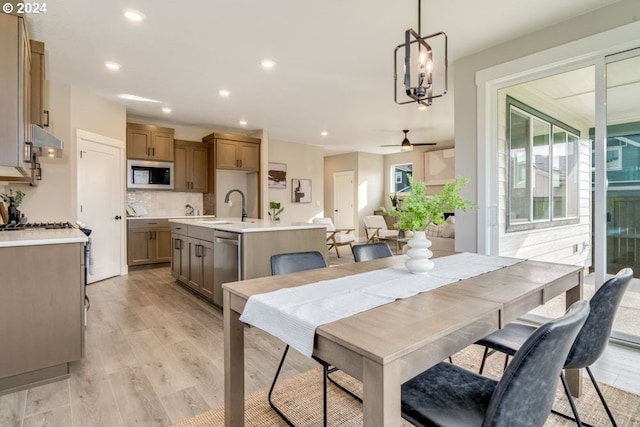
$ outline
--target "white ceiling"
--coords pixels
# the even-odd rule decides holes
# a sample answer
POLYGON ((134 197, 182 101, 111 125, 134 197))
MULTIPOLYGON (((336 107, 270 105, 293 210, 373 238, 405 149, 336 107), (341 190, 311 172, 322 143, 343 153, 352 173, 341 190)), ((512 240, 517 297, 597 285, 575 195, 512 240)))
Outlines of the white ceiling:
POLYGON ((325 146, 325 154, 359 151, 382 153, 397 152, 396 148, 379 148, 381 144, 399 144, 403 137, 402 129, 411 129, 410 140, 415 143, 453 140, 453 63, 457 59, 612 3, 618 0, 450 0, 446 1, 422 0, 422 35, 445 31, 449 41, 449 93, 423 112, 412 105, 398 105, 393 102, 393 49, 403 41, 404 31, 409 28, 417 29, 418 0, 101 0, 60 0, 48 3, 46 14, 28 16, 30 36, 46 43, 48 81, 87 87, 105 98, 125 104, 129 115, 180 125, 208 128, 226 127, 240 128, 239 119, 247 120, 247 129, 266 129, 271 139, 325 146), (160 101, 157 105, 119 100, 117 94, 128 93, 160 101), (147 17, 142 23, 132 23, 123 18, 123 9, 138 9, 147 17), (277 65, 271 72, 261 69, 260 61, 265 58, 273 59, 277 65), (111 72, 104 67, 105 60, 123 64, 119 72, 111 72), (222 88, 228 89, 232 95, 224 100, 217 93, 222 88), (168 116, 160 110, 164 105, 173 109, 168 116))

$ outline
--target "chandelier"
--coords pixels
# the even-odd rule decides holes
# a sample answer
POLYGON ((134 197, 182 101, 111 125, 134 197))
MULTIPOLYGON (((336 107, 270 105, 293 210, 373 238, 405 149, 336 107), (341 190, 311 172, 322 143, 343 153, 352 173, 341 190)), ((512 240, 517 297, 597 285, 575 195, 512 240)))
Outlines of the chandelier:
POLYGON ((421 0, 418 0, 418 33, 411 28, 405 31, 405 42, 397 46, 394 51, 394 101, 398 104, 418 103, 423 108, 431 105, 434 98, 442 97, 447 93, 448 83, 447 37, 444 31, 421 37, 421 0), (411 99, 398 100, 398 52, 404 51, 403 74, 404 93, 411 99), (443 83, 439 83, 441 87, 436 92, 435 88, 434 74, 436 70, 443 73, 443 83), (437 43, 441 50, 436 52, 433 46, 437 43), (440 59, 440 63, 434 63, 434 57, 440 59), (413 74, 411 69, 416 70, 413 74))

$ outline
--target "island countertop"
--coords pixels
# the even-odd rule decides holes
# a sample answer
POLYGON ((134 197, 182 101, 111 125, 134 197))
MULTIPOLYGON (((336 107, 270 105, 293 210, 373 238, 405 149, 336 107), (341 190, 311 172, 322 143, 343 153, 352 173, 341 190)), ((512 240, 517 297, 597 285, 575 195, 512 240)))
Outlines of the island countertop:
POLYGON ((41 229, 4 231, 0 232, 0 247, 8 247, 27 246, 78 243, 83 243, 88 241, 88 237, 83 232, 75 228, 70 229, 41 229))
POLYGON ((193 218, 191 219, 179 218, 169 219, 169 222, 201 227, 224 231, 239 233, 264 232, 275 231, 309 229, 325 229, 326 225, 321 225, 309 223, 295 223, 297 222, 283 223, 276 221, 250 218, 245 222, 241 222, 239 218, 223 218, 207 219, 193 218))

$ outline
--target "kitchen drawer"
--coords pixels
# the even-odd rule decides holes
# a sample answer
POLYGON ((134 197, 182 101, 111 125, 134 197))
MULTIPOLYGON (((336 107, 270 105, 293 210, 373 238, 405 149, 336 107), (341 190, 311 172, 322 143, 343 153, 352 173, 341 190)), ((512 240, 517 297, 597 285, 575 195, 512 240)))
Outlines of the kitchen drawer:
POLYGON ((174 234, 178 234, 180 235, 187 236, 188 232, 188 229, 186 224, 172 223, 170 223, 171 227, 171 232, 174 234))
POLYGON ((169 224, 168 219, 127 219, 127 225, 129 230, 133 229, 146 228, 168 228, 169 224))
POLYGON ((188 235, 190 237, 207 241, 214 242, 214 234, 215 230, 212 228, 206 228, 199 226, 189 226, 188 235))

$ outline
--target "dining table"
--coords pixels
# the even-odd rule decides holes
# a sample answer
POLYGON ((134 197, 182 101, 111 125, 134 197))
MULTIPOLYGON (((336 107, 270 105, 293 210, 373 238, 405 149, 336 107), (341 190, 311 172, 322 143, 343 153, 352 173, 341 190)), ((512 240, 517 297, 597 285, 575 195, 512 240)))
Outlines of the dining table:
MULTIPOLYGON (((432 290, 395 301, 316 327, 312 354, 363 382, 363 423, 365 427, 401 425, 401 385, 405 382, 492 332, 561 294, 566 294, 566 308, 583 297, 583 266, 529 260, 524 259, 508 266, 450 283, 432 290)), ((224 366, 225 426, 243 426, 245 406, 244 375, 244 330, 246 326, 240 319, 250 297, 288 288, 292 288, 369 272, 376 274, 390 268, 401 268, 408 257, 401 255, 375 260, 240 281, 224 284, 224 366)), ((566 374, 572 394, 579 397, 581 390, 581 374, 579 370, 568 370, 566 374)), ((446 251, 434 251, 434 258, 455 255, 446 251)))

